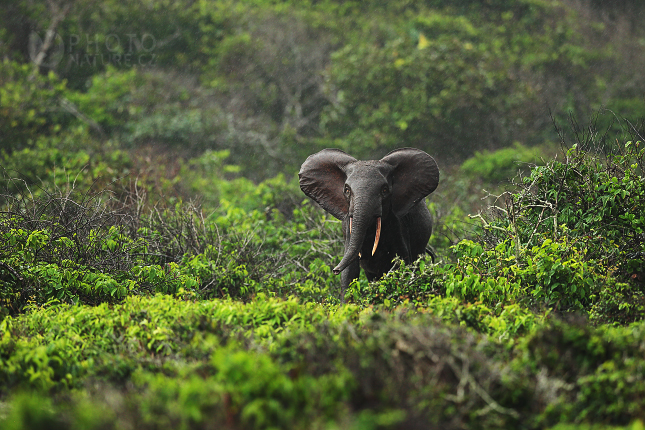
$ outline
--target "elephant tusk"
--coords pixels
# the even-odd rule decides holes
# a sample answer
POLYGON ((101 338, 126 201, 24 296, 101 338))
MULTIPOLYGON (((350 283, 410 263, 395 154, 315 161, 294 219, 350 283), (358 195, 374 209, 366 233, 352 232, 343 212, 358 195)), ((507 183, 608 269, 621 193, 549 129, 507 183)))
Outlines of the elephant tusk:
POLYGON ((353 217, 350 217, 349 220, 349 232, 351 236, 352 230, 352 221, 353 217))
POLYGON ((381 231, 381 217, 378 217, 377 219, 377 223, 376 234, 374 243, 372 251, 372 256, 373 256, 377 248, 379 242, 381 231))

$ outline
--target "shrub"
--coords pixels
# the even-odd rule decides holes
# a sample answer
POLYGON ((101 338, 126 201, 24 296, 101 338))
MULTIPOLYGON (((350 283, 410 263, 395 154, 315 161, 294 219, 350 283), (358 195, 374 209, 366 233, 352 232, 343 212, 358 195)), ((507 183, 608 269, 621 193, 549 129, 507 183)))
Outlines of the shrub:
POLYGON ((517 175, 518 171, 526 173, 529 169, 528 166, 540 163, 540 159, 544 151, 537 147, 529 148, 517 142, 511 147, 505 148, 494 151, 476 151, 474 155, 463 163, 460 168, 460 173, 468 176, 473 180, 478 180, 486 184, 496 184, 509 180, 517 175))
POLYGON ((516 191, 506 193, 498 199, 505 203, 504 207, 494 206, 487 216, 478 216, 484 222, 478 241, 463 241, 453 248, 454 272, 446 277, 445 290, 448 295, 454 294, 468 301, 480 300, 486 304, 519 302, 534 309, 542 308, 590 313, 594 321, 625 323, 642 318, 642 287, 640 278, 643 262, 643 218, 640 209, 645 203, 645 191, 641 168, 644 153, 640 142, 629 141, 610 150, 605 158, 590 151, 592 147, 601 147, 593 132, 587 139, 567 150, 563 161, 551 160, 544 166, 535 166, 520 182, 516 191))
POLYGON ((642 370, 643 362, 637 357, 641 354, 643 334, 642 324, 631 327, 593 329, 583 322, 579 321, 568 324, 554 320, 549 326, 537 332, 527 340, 525 355, 520 359, 533 370, 534 374, 541 373, 544 383, 543 390, 552 392, 555 397, 553 402, 545 408, 541 418, 552 425, 558 422, 601 422, 625 425, 637 418, 643 419, 640 412, 640 403, 643 396, 642 370))
POLYGON ((219 210, 207 218, 200 207, 192 203, 178 203, 171 207, 149 206, 144 193, 137 187, 120 202, 109 192, 96 193, 72 187, 51 192, 43 189, 40 194, 5 194, 10 206, 2 215, 0 275, 5 282, 0 289, 3 314, 21 312, 28 303, 41 305, 53 299, 64 302, 94 304, 122 300, 126 295, 155 293, 186 294, 201 298, 228 297, 249 300, 258 292, 285 297, 294 295, 306 300, 338 302, 339 278, 330 275, 328 262, 339 255, 340 223, 330 220, 310 203, 299 206, 290 193, 285 197, 282 191, 292 186, 279 177, 245 190, 246 197, 231 195, 231 202, 224 200, 219 210), (238 208, 233 202, 250 206, 238 208))
POLYGON ((29 63, 21 64, 4 57, 1 63, 0 72, 0 110, 2 114, 0 118, 0 149, 3 153, 22 149, 39 136, 44 135, 55 135, 65 126, 71 123, 72 116, 60 109, 60 98, 65 94, 66 84, 51 71, 46 75, 34 74, 33 64, 29 63))
POLYGON ((628 268, 638 267, 638 258, 630 258, 639 255, 643 250, 642 234, 645 218, 641 217, 639 208, 643 206, 645 195, 641 170, 644 152, 640 142, 627 141, 622 147, 614 148, 619 152, 609 155, 605 161, 577 144, 567 151, 563 162, 552 161, 545 166, 533 168, 530 176, 523 179, 520 192, 514 194, 509 202, 507 222, 512 226, 522 244, 529 246, 537 244, 541 237, 540 233, 552 235, 553 237, 566 236, 588 249, 588 258, 606 260, 606 267, 620 265, 623 273, 628 268))
POLYGON ((420 426, 483 428, 521 426, 531 429, 545 428, 560 422, 624 425, 644 417, 639 407, 642 391, 643 324, 616 328, 595 328, 575 320, 568 323, 555 319, 539 324, 512 344, 504 345, 460 327, 440 321, 435 315, 409 309, 362 311, 355 305, 324 306, 270 298, 259 294, 254 301, 246 304, 230 300, 188 301, 161 294, 151 298, 131 297, 115 306, 52 306, 15 318, 5 318, 0 325, 0 379, 8 413, 0 416, 2 428, 9 418, 29 429, 49 419, 72 427, 88 420, 87 428, 116 428, 118 423, 137 423, 139 428, 200 428, 229 425, 263 428, 274 426, 297 428, 335 423, 339 426, 379 423, 396 428, 420 426), (34 407, 34 423, 26 420, 23 407, 34 407), (31 390, 31 395, 5 397, 19 388, 31 390), (84 414, 83 409, 98 412, 108 408, 112 413, 84 414), (49 399, 34 405, 34 399, 49 399))
POLYGON ((437 274, 430 268, 426 270, 426 265, 433 265, 430 256, 420 258, 415 264, 408 266, 398 258, 395 263, 398 267, 388 273, 381 279, 376 282, 369 283, 364 279, 357 280, 351 283, 344 296, 355 302, 365 305, 383 305, 387 308, 395 308, 400 305, 411 305, 420 306, 427 302, 434 294, 438 293, 437 274))
MULTIPOLYGON (((324 307, 260 297, 249 305, 231 301, 186 302, 161 295, 151 299, 128 298, 122 305, 112 307, 56 306, 15 320, 7 318, 2 325, 0 376, 5 390, 19 385, 40 392, 67 393, 66 387, 80 387, 92 379, 102 388, 88 398, 97 410, 105 403, 97 393, 110 391, 117 400, 116 416, 139 423, 145 428, 162 425, 201 426, 228 422, 253 427, 278 426, 297 429, 306 423, 351 419, 390 422, 400 428, 420 420, 449 421, 454 413, 467 423, 469 412, 483 409, 487 403, 476 391, 493 389, 492 396, 498 398, 500 375, 487 361, 499 349, 482 338, 454 328, 442 326, 431 318, 418 318, 411 314, 371 314, 359 320, 357 307, 324 307), (461 398, 456 403, 438 394, 456 394, 458 380, 463 382, 461 398), (140 405, 130 410, 127 404, 140 405)), ((72 414, 57 415, 60 419, 75 422, 80 400, 59 395, 54 408, 64 408, 72 414)), ((495 403, 496 412, 486 411, 480 420, 507 422, 512 412, 495 403)))

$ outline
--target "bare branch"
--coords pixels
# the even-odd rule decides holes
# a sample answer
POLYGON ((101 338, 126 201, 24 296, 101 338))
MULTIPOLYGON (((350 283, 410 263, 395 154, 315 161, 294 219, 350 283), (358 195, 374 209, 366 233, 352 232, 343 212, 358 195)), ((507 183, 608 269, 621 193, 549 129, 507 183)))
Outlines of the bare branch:
POLYGON ((47 0, 47 4, 51 15, 52 15, 50 23, 46 31, 44 40, 39 51, 35 56, 34 60, 34 68, 31 75, 32 78, 38 73, 47 53, 51 47, 56 35, 56 30, 59 24, 65 19, 71 8, 73 2, 65 3, 62 7, 53 0, 47 0))

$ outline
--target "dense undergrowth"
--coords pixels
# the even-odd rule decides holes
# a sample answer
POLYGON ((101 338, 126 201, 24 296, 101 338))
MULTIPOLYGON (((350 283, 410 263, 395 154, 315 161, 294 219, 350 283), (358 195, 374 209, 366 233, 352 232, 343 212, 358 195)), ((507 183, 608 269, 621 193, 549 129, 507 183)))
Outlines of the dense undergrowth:
POLYGON ((37 398, 19 394, 5 423, 80 428, 205 428, 214 427, 363 428, 469 428, 514 427, 541 428, 562 421, 601 421, 623 424, 639 416, 643 387, 642 361, 644 329, 641 324, 628 328, 594 328, 578 323, 553 322, 538 329, 512 350, 489 338, 456 325, 444 324, 430 313, 401 308, 391 313, 352 305, 324 307, 260 296, 247 305, 233 300, 189 301, 161 295, 151 298, 132 297, 117 305, 50 307, 17 320, 5 320, 2 326, 2 386, 40 393, 37 398))
MULTIPOLYGON (((480 215, 467 237, 453 243, 449 229, 465 216, 457 210, 440 218, 432 242, 440 259, 433 263, 429 255, 410 265, 400 264, 378 282, 354 281, 341 304, 337 279, 329 269, 341 255, 340 224, 300 197, 294 183, 279 178, 223 196, 221 207, 208 215, 194 204, 152 205, 138 189, 120 194, 83 192, 72 187, 54 192, 10 193, 19 187, 10 181, 0 227, 2 321, 0 347, 0 422, 3 428, 483 428, 546 428, 565 423, 579 429, 590 423, 641 428, 644 378, 643 213, 644 184, 642 142, 633 139, 607 148, 604 156, 590 150, 591 134, 543 165, 534 165, 480 215)), ((429 205, 437 215, 439 201, 429 205)))
POLYGON ((645 116, 645 35, 642 24, 643 2, 583 0, 389 1, 160 0, 144 2, 117 0, 4 1, 0 31, 0 429, 328 428, 333 429, 421 428, 642 429, 645 418, 643 354, 645 304, 643 126, 637 119, 645 116), (307 156, 325 147, 340 147, 360 159, 378 158, 400 146, 418 147, 438 159, 442 182, 427 202, 436 224, 430 243, 437 256, 398 266, 376 283, 362 277, 340 298, 339 278, 330 271, 342 256, 341 225, 304 198, 293 175, 307 156), (569 116, 594 123, 589 128, 554 129, 569 116))

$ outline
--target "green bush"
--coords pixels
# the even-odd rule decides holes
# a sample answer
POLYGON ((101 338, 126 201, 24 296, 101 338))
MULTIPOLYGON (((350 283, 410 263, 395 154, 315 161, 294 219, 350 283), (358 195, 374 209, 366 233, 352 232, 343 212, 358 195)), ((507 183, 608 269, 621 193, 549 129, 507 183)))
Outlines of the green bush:
POLYGON ((311 204, 296 203, 292 183, 287 183, 282 176, 233 193, 234 187, 222 178, 218 180, 223 186, 220 208, 207 218, 201 208, 189 203, 178 203, 172 207, 150 206, 136 191, 125 198, 126 204, 116 201, 109 192, 95 193, 78 188, 8 195, 8 210, 3 214, 0 274, 4 282, 0 288, 3 314, 21 312, 27 304, 41 305, 54 299, 62 302, 95 304, 122 300, 126 295, 163 293, 177 294, 181 291, 199 298, 228 297, 249 300, 258 292, 281 297, 295 296, 318 302, 338 302, 339 280, 329 272, 329 260, 340 256, 340 222, 331 220, 311 204))
POLYGON ((61 127, 70 126, 72 116, 61 109, 60 99, 66 92, 66 84, 55 73, 51 72, 46 75, 35 73, 32 64, 21 64, 4 57, 0 65, 0 137, 0 149, 3 153, 21 149, 40 136, 54 135, 61 131, 61 127))
MULTIPOLYGON (((189 428, 236 424, 256 428, 297 428, 335 423, 340 427, 372 422, 377 427, 409 428, 412 422, 440 426, 452 421, 468 428, 512 427, 543 428, 559 423, 605 423, 619 426, 644 418, 641 411, 643 324, 617 328, 593 328, 579 321, 567 323, 555 319, 538 323, 514 343, 506 345, 437 319, 437 298, 431 312, 418 312, 400 307, 395 311, 360 309, 355 305, 327 306, 272 299, 262 295, 246 304, 230 300, 190 301, 159 295, 151 298, 130 298, 115 306, 54 305, 16 318, 5 318, 0 326, 0 375, 8 413, 0 416, 2 427, 9 420, 25 429, 47 422, 90 428, 116 428, 119 423, 138 423, 139 428, 177 427, 189 428), (23 412, 25 407, 36 407, 32 423, 23 412), (18 388, 31 391, 31 395, 15 395, 18 388), (112 413, 94 415, 108 407, 112 413)), ((508 322, 517 321, 518 312, 508 322)))
POLYGON ((438 292, 436 276, 433 270, 426 270, 426 265, 432 265, 431 257, 422 257, 415 265, 407 266, 399 259, 394 263, 398 265, 397 270, 390 271, 380 281, 369 283, 364 279, 353 281, 346 292, 345 298, 364 305, 384 305, 388 308, 395 308, 400 305, 413 305, 418 306, 428 301, 430 297, 438 292))
POLYGON ((442 288, 445 295, 458 297, 471 303, 479 301, 488 306, 518 303, 535 310, 542 309, 586 312, 594 321, 624 323, 642 319, 642 290, 641 281, 643 244, 642 240, 643 222, 640 209, 643 205, 642 150, 639 142, 630 142, 614 148, 614 153, 604 159, 578 146, 568 150, 563 161, 551 160, 544 166, 534 166, 527 177, 522 178, 516 191, 506 192, 499 200, 505 205, 493 207, 487 214, 477 216, 484 223, 477 240, 465 240, 454 246, 451 269, 445 272, 442 288))
POLYGON ((481 244, 470 241, 463 241, 453 248, 458 262, 447 275, 445 289, 447 295, 455 295, 469 301, 481 301, 487 305, 509 304, 518 302, 533 308, 545 307, 568 311, 589 309, 593 294, 597 294, 605 283, 606 277, 602 274, 604 270, 596 261, 586 259, 585 251, 567 243, 566 240, 554 241, 545 238, 541 246, 518 250, 515 242, 505 241, 498 244, 492 249, 485 249, 481 244))
POLYGON ((524 178, 520 192, 514 194, 509 219, 516 230, 520 241, 528 246, 533 245, 541 238, 540 232, 554 237, 568 236, 588 249, 588 258, 606 259, 607 268, 619 264, 624 271, 631 263, 630 255, 642 252, 641 235, 645 221, 638 208, 642 207, 645 194, 643 186, 641 168, 644 151, 640 142, 629 141, 615 148, 616 153, 604 160, 585 149, 576 145, 566 152, 564 162, 553 161, 532 170, 531 175, 524 178))
POLYGON ((9 2, 0 20, 0 162, 6 180, 0 206, 0 428, 157 428, 528 428, 642 428, 645 292, 642 125, 634 120, 642 113, 642 36, 634 6, 535 0, 388 2, 163 1, 138 3, 113 1, 39 2, 9 2), (380 280, 370 283, 362 276, 349 286, 341 306, 339 278, 329 270, 342 256, 342 225, 303 197, 294 174, 306 156, 326 146, 345 148, 359 158, 380 158, 388 149, 416 145, 442 159, 442 183, 428 203, 436 223, 431 241, 436 257, 398 265, 380 280), (29 61, 40 35, 51 26, 65 44, 62 61, 36 69, 29 61), (554 130, 543 108, 548 104, 556 120, 574 111, 581 118, 602 104, 617 112, 592 119, 608 131, 573 124, 572 131, 554 130), (559 139, 565 150, 555 159, 534 167, 549 150, 532 145, 559 139), (144 34, 154 46, 145 65, 125 62, 126 54, 142 59, 144 34), (517 171, 517 160, 529 163, 512 185, 499 185, 517 171), (625 124, 634 136, 613 135, 625 124), (480 200, 482 185, 490 194, 480 200))
POLYGON ((0 150, 0 168, 2 172, 3 190, 0 201, 6 203, 10 196, 20 193, 30 193, 40 197, 53 189, 65 189, 71 187, 99 190, 115 188, 114 184, 128 174, 131 166, 131 160, 127 152, 117 149, 113 142, 103 143, 96 140, 82 127, 59 133, 55 136, 39 136, 31 141, 21 149, 15 149, 11 152, 0 150))
POLYGON ((641 348, 639 343, 643 336, 642 324, 623 328, 608 328, 592 329, 584 323, 565 324, 560 322, 555 322, 550 326, 535 333, 527 342, 525 356, 521 359, 536 372, 542 372, 545 378, 545 390, 552 390, 559 398, 544 410, 543 419, 552 424, 559 422, 603 422, 618 425, 626 425, 635 418, 643 419, 639 414, 641 400, 643 395, 642 371, 643 361, 637 358, 641 348))
POLYGON ((479 180, 486 184, 496 184, 509 180, 517 175, 518 171, 526 173, 530 164, 540 164, 540 158, 544 152, 538 147, 529 148, 515 142, 513 147, 506 148, 495 151, 476 151, 474 155, 463 163, 460 168, 460 172, 468 176, 473 180, 479 180))

